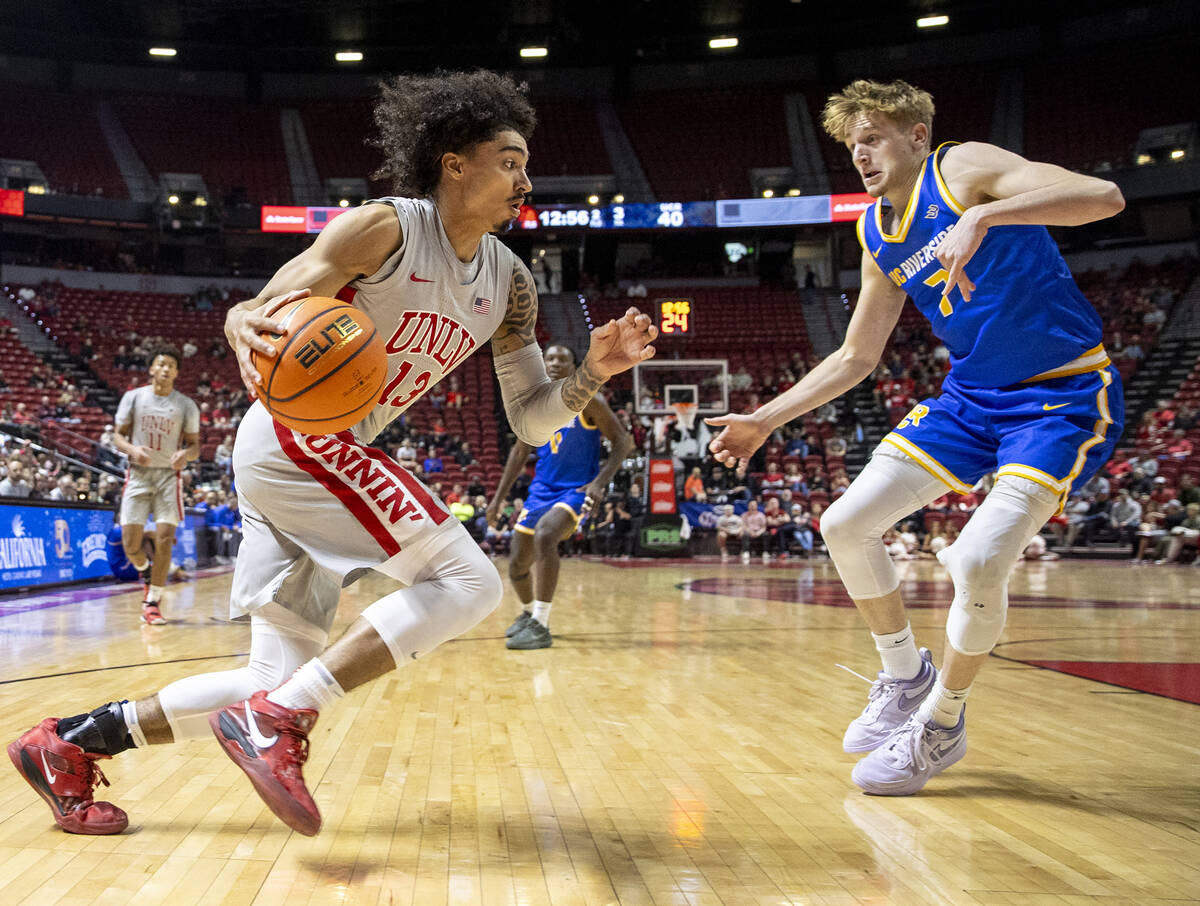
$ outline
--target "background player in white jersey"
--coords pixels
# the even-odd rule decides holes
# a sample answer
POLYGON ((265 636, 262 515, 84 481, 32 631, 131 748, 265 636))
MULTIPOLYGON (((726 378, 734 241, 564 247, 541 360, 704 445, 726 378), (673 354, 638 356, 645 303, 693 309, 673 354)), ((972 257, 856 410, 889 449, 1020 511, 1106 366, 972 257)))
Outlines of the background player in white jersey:
POLYGON ((11 758, 66 831, 115 834, 127 825, 126 813, 110 803, 93 801, 97 761, 133 746, 216 735, 276 815, 302 834, 316 834, 321 819, 300 772, 317 712, 356 687, 414 659, 471 628, 498 605, 503 587, 495 568, 462 526, 422 484, 386 454, 364 445, 390 421, 489 337, 506 412, 517 436, 536 447, 584 408, 607 378, 653 356, 656 328, 636 308, 593 331, 587 358, 571 376, 551 382, 535 340, 537 300, 529 269, 491 234, 509 228, 529 190, 527 140, 536 122, 524 88, 493 72, 398 76, 384 85, 375 115, 389 174, 403 197, 368 204, 334 220, 307 250, 283 266, 258 297, 231 308, 225 327, 248 389, 262 385, 249 351, 273 354, 259 332, 283 332, 263 311, 310 293, 351 297, 388 336, 389 377, 378 405, 352 432, 352 436, 303 436, 279 425, 256 403, 239 426, 233 457, 245 532, 234 575, 231 612, 252 621, 251 654, 246 668, 184 679, 139 702, 114 702, 64 720, 48 718, 8 747, 11 758), (344 580, 370 567, 406 586, 370 605, 335 644, 326 646, 344 580))
POLYGON ((125 392, 117 409, 114 444, 129 460, 120 509, 122 541, 127 557, 142 577, 145 589, 141 619, 150 624, 165 624, 160 605, 169 572, 176 527, 184 518, 181 470, 200 456, 198 407, 194 401, 174 389, 182 356, 174 347, 166 346, 150 350, 150 384, 125 392), (143 548, 144 526, 150 513, 155 517, 154 557, 150 563, 143 548))
POLYGON ((901 81, 883 84, 860 79, 829 99, 823 120, 827 133, 845 145, 875 202, 857 224, 862 251, 862 290, 843 345, 793 387, 748 415, 730 415, 708 421, 725 428, 709 446, 722 463, 744 463, 775 428, 849 390, 873 372, 909 295, 950 352, 951 366, 940 397, 923 401, 885 438, 868 465, 821 519, 820 529, 844 584, 872 632, 884 666, 866 708, 845 733, 846 751, 870 753, 854 767, 853 779, 863 790, 880 795, 909 795, 966 753, 964 699, 1004 627, 1009 573, 1032 536, 1060 506, 1074 482, 1083 483, 1103 464, 1120 435, 1123 410, 1120 380, 1103 349, 1101 321, 1075 284, 1045 225, 1078 225, 1114 215, 1125 205, 1116 185, 976 142, 933 149, 930 133, 934 108, 931 95, 901 81), (882 532, 951 489, 965 494, 980 476, 996 471, 995 486, 954 543, 937 554, 955 583, 940 677, 926 649, 917 649, 899 590, 899 577, 881 542, 882 532))
MULTIPOLYGON (((597 393, 579 415, 538 448, 518 440, 510 452, 504 472, 487 512, 488 525, 496 526, 504 500, 531 453, 537 452, 537 467, 523 507, 514 522, 509 572, 511 582, 525 608, 507 631, 506 648, 528 650, 550 647, 549 618, 559 573, 559 543, 570 537, 604 493, 634 444, 602 396, 597 393), (600 465, 601 436, 609 441, 610 452, 604 464, 600 465)), ((543 354, 547 372, 553 380, 567 377, 576 369, 574 351, 559 343, 548 346, 543 354)))

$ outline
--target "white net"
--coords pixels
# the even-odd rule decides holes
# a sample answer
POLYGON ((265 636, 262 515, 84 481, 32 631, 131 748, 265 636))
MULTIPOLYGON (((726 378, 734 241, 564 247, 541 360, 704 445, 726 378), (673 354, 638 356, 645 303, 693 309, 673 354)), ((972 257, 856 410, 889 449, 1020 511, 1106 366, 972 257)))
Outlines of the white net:
POLYGON ((693 429, 697 412, 697 404, 689 402, 672 402, 669 407, 674 411, 678 423, 685 431, 689 432, 693 429))

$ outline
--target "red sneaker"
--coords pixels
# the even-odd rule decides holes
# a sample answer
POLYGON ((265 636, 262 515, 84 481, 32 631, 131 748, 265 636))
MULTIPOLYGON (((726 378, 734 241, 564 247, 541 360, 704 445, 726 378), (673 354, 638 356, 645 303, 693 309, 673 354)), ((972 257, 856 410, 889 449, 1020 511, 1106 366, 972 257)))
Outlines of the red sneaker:
POLYGON ((163 625, 167 623, 166 619, 161 613, 158 602, 143 601, 142 608, 142 620, 146 623, 152 625, 163 625))
POLYGON ((18 771, 51 808, 56 822, 65 832, 80 834, 105 835, 121 833, 128 825, 128 817, 124 811, 110 802, 94 802, 93 791, 98 783, 109 784, 95 761, 112 756, 88 753, 78 746, 60 739, 57 732, 58 718, 47 718, 6 747, 9 756, 18 771))
POLYGON ((290 709, 267 700, 267 691, 260 691, 248 698, 210 714, 209 723, 228 756, 246 773, 259 795, 277 817, 294 830, 308 836, 317 835, 321 825, 320 813, 305 784, 301 769, 308 756, 308 735, 317 720, 317 712, 309 709, 290 709))

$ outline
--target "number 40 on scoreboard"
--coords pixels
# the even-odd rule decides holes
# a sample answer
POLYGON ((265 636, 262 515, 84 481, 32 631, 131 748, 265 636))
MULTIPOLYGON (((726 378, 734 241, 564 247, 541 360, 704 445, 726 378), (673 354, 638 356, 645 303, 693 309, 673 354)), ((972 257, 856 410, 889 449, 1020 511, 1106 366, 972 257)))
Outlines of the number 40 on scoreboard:
POLYGON ((693 300, 685 298, 657 299, 657 304, 659 311, 659 329, 661 334, 688 335, 693 334, 694 322, 693 318, 694 310, 693 300))

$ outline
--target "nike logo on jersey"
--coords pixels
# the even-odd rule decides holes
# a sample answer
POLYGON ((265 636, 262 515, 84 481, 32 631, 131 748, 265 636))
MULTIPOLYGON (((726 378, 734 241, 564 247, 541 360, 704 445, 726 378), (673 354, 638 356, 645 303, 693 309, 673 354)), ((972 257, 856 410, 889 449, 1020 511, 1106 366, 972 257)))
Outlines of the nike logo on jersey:
POLYGON ((1063 403, 1061 404, 1051 405, 1047 404, 1043 404, 1043 411, 1049 411, 1069 405, 1069 403, 1063 403))
POLYGON ((871 252, 874 257, 878 257, 884 247, 882 242, 878 247, 871 252))
POLYGON ((43 768, 47 781, 53 785, 58 777, 50 767, 47 760, 45 751, 43 750, 41 754, 43 768))
POLYGON ((250 740, 255 747, 260 750, 267 749, 274 745, 278 738, 278 734, 274 734, 269 737, 264 736, 259 729, 248 700, 244 704, 247 728, 250 740))
POLYGON ((416 283, 432 283, 436 281, 430 279, 426 279, 418 277, 415 272, 410 274, 410 281, 416 283))

